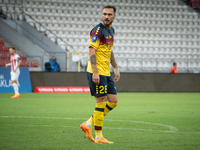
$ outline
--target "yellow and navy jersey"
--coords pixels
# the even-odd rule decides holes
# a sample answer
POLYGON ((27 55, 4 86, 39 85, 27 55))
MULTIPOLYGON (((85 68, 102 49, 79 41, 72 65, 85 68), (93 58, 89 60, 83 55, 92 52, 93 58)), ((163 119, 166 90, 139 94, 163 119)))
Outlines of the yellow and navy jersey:
MULTIPOLYGON (((91 30, 90 35, 89 48, 92 47, 96 49, 96 61, 98 72, 99 75, 110 76, 110 68, 111 54, 112 48, 114 44, 114 29, 112 26, 110 30, 105 27, 102 23, 100 23, 91 30)), ((93 73, 93 71, 91 65, 90 60, 88 61, 87 72, 93 73)))

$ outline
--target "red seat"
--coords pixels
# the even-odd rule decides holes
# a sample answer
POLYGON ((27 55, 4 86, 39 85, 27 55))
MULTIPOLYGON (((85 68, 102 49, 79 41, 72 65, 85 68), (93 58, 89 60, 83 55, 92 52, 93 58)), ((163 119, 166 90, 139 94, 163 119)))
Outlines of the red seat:
POLYGON ((9 55, 9 51, 7 50, 3 50, 3 53, 1 54, 5 55, 9 55))
POLYGON ((9 59, 7 59, 7 56, 4 56, 0 55, 0 60, 1 66, 5 66, 5 64, 10 63, 9 59))
POLYGON ((4 42, 1 38, 0 40, 0 44, 3 44, 4 46, 4 42))
POLYGON ((0 66, 5 66, 5 62, 1 61, 0 62, 0 66))
POLYGON ((10 61, 10 56, 8 55, 6 56, 5 57, 5 61, 8 62, 10 61))
POLYGON ((200 0, 196 0, 197 6, 200 10, 200 0))
POLYGON ((6 56, 0 56, 0 60, 1 62, 5 62, 6 60, 6 56))
POLYGON ((192 6, 192 7, 196 8, 196 0, 190 0, 190 2, 192 6))
POLYGON ((29 67, 29 62, 24 62, 26 63, 25 66, 28 67, 29 67))
POLYGON ((31 62, 31 67, 38 67, 37 63, 35 62, 31 62))
POLYGON ((20 66, 21 67, 25 67, 25 62, 22 62, 20 66))
POLYGON ((20 60, 21 58, 22 62, 26 62, 27 60, 27 56, 26 58, 25 54, 20 54, 20 60))
POLYGON ((0 43, 0 50, 3 50, 4 45, 0 43))
POLYGON ((22 62, 20 66, 23 67, 29 67, 29 62, 22 62))
POLYGON ((9 47, 5 47, 4 45, 3 50, 5 50, 9 51, 9 47))

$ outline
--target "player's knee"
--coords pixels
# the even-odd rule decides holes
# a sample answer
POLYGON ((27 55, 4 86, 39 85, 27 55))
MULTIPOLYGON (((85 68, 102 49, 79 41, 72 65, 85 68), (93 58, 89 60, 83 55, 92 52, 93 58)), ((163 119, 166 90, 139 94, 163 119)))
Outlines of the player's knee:
POLYGON ((99 103, 108 101, 107 100, 107 96, 101 96, 97 97, 94 98, 96 98, 96 102, 99 103))
POLYGON ((113 101, 114 104, 115 102, 117 106, 118 102, 117 96, 113 101))

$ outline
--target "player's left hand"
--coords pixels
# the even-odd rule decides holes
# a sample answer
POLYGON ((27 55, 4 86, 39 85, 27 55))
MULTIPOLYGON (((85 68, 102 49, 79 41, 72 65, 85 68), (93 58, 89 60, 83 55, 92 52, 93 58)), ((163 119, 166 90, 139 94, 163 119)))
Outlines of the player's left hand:
POLYGON ((16 70, 15 68, 13 72, 16 72, 16 70))
POLYGON ((120 75, 119 70, 120 69, 116 68, 115 67, 114 72, 115 75, 114 82, 118 82, 119 78, 120 80, 120 75))
POLYGON ((118 81, 120 78, 121 77, 115 76, 114 81, 114 82, 118 82, 118 81))

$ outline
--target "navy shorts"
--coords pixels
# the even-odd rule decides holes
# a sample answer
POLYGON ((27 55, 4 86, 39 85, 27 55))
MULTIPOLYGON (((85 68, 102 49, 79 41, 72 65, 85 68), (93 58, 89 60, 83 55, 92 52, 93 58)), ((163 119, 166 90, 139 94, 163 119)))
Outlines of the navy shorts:
POLYGON ((99 75, 100 77, 100 81, 99 85, 96 85, 92 80, 92 75, 94 74, 87 72, 87 76, 89 83, 90 91, 92 96, 106 96, 108 94, 117 94, 116 87, 114 82, 111 76, 107 76, 99 75))

